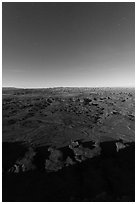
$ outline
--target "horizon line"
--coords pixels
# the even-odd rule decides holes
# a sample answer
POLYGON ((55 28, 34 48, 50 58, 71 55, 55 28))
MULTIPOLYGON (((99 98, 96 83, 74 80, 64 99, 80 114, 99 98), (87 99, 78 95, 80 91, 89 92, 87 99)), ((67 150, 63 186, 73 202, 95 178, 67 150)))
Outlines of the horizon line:
POLYGON ((7 86, 2 86, 2 89, 5 88, 22 89, 47 89, 62 88, 135 88, 135 86, 80 86, 82 87, 78 86, 62 86, 48 87, 21 87, 7 86))

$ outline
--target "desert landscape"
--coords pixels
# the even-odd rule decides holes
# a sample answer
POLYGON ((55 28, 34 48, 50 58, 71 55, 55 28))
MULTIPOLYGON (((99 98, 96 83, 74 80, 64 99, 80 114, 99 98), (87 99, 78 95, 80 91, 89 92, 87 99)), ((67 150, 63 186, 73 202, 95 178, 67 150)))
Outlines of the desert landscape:
POLYGON ((125 201, 135 201, 135 88, 75 88, 66 87, 39 89, 2 88, 2 95, 2 155, 3 202, 47 201, 82 202, 90 201, 88 202, 125 201))
POLYGON ((135 2, 107 2, 86 2, 82 1, 52 2, 43 1, 39 2, 10 2, 2 1, 2 8, 2 202, 135 202, 135 196, 135 2))

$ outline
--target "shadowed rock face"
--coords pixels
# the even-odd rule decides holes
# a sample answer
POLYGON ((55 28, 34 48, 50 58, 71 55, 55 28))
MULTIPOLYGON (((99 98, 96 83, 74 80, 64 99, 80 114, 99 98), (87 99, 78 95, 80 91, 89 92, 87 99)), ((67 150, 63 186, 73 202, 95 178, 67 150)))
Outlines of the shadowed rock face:
POLYGON ((4 142, 6 143, 2 143, 2 164, 3 170, 4 172, 8 170, 18 159, 23 157, 27 151, 28 149, 28 147, 24 145, 24 144, 20 142, 12 143, 4 142))
POLYGON ((54 148, 49 148, 48 151, 50 151, 50 155, 48 160, 47 158, 45 164, 45 169, 49 172, 53 172, 51 171, 55 172, 63 168, 63 164, 64 165, 62 161, 63 157, 63 155, 61 151, 54 148))
POLYGON ((116 144, 117 152, 121 150, 119 149, 122 149, 126 147, 126 145, 120 142, 116 142, 116 144))
MULTIPOLYGON (((134 158, 134 143, 128 143, 124 149, 120 149, 117 153, 116 143, 119 141, 114 141, 112 142, 104 142, 99 144, 101 149, 100 153, 91 158, 87 158, 80 162, 75 159, 75 154, 72 149, 67 146, 58 150, 54 149, 48 151, 49 147, 42 147, 34 150, 28 148, 22 159, 13 161, 10 163, 14 164, 15 161, 26 162, 25 158, 32 161, 33 157, 33 163, 36 167, 36 170, 32 169, 29 171, 25 171, 24 174, 21 170, 18 174, 11 174, 3 173, 3 201, 38 201, 36 202, 45 201, 84 201, 99 201, 97 202, 105 201, 134 201, 134 177, 135 173, 134 158), (52 165, 53 169, 51 167, 49 172, 45 167, 45 159, 53 162, 52 165), (36 161, 38 156, 42 159, 41 161, 42 165, 36 161), (59 167, 59 162, 64 162, 60 169, 59 167), (63 153, 67 155, 63 157, 63 153), (55 166, 53 167, 53 163, 55 166)), ((95 147, 91 148, 91 144, 89 141, 89 150, 94 150, 95 147)), ((88 146, 88 143, 85 144, 87 150, 88 146)), ((16 148, 16 142, 13 147, 16 148)))
POLYGON ((9 169, 8 172, 11 173, 17 173, 24 172, 32 170, 36 168, 34 164, 33 163, 34 157, 36 154, 37 153, 33 150, 34 149, 30 147, 26 153, 25 154, 23 158, 19 159, 15 162, 14 166, 9 169))
MULTIPOLYGON (((94 148, 91 149, 91 148, 90 144, 88 149, 88 147, 83 147, 82 142, 80 145, 78 141, 71 141, 69 148, 71 152, 71 156, 73 157, 70 157, 70 155, 67 151, 67 154, 63 156, 64 151, 63 153, 62 147, 60 150, 52 147, 49 147, 47 151, 49 152, 49 157, 47 158, 45 158, 45 170, 48 172, 56 172, 66 166, 73 165, 77 162, 81 162, 87 159, 96 157, 96 156, 100 155, 101 150, 100 146, 96 144, 94 148), (66 157, 64 160, 64 156, 66 157)), ((36 152, 32 147, 29 147, 28 151, 27 151, 23 157, 23 158, 18 159, 10 169, 9 167, 8 173, 17 173, 24 172, 28 171, 33 170, 37 167, 33 164, 34 158, 35 160, 36 152)))

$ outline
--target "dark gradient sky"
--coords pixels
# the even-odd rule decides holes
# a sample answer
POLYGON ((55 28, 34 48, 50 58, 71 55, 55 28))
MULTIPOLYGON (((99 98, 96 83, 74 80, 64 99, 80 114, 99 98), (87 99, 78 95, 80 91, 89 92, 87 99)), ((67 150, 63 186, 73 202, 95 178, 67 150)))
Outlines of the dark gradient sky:
POLYGON ((80 86, 88 87, 99 86, 134 86, 135 64, 135 38, 135 19, 134 3, 80 3, 8 3, 4 2, 2 9, 2 44, 3 74, 3 86, 26 87, 42 87, 71 86, 75 87, 80 86))

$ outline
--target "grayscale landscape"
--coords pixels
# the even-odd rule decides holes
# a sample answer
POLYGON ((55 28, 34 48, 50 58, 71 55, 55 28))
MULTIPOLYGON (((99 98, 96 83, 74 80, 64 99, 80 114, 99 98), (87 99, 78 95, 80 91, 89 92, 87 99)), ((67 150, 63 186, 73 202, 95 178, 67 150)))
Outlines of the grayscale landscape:
POLYGON ((2 9, 2 132, 2 202, 135 202, 135 197, 135 49, 135 2, 2 2, 2 9))
POLYGON ((10 201, 71 201, 130 201, 134 200, 134 173, 135 123, 135 95, 134 88, 70 88, 36 89, 23 89, 3 88, 3 186, 4 192, 3 199, 10 201))

